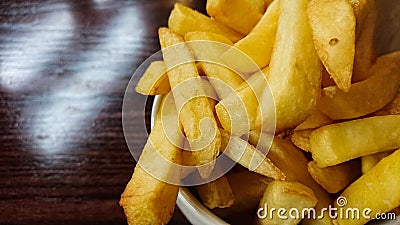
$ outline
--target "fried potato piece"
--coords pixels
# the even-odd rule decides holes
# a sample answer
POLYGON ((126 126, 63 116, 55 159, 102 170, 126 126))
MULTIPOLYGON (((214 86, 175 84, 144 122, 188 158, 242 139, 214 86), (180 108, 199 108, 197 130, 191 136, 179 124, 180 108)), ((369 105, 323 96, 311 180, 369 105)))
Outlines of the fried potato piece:
POLYGON ((277 0, 270 5, 265 13, 261 19, 249 34, 239 41, 234 44, 234 48, 230 49, 225 53, 221 56, 221 60, 225 62, 230 66, 238 71, 241 71, 245 73, 254 72, 254 65, 248 60, 242 60, 243 56, 239 50, 247 55, 256 63, 259 68, 263 68, 269 64, 271 57, 272 51, 274 46, 277 29, 279 14, 279 1, 277 0))
POLYGON ((350 5, 351 3, 356 20, 356 34, 357 40, 363 28, 367 21, 366 21, 368 16, 371 11, 375 10, 375 0, 349 0, 350 5))
POLYGON ((400 147, 400 125, 400 115, 389 115, 387 116, 377 116, 340 123, 325 126, 317 129, 311 133, 310 139, 312 156, 319 167, 324 167, 336 165, 350 160, 356 158, 367 155, 385 151, 395 149, 400 147))
POLYGON ((222 139, 221 146, 221 151, 234 161, 247 168, 251 171, 253 171, 259 174, 272 178, 276 180, 284 180, 286 177, 265 155, 247 142, 240 138, 236 136, 231 136, 229 132, 222 129, 220 129, 222 139))
POLYGON ((307 152, 309 152, 311 148, 310 143, 310 138, 311 132, 315 129, 310 129, 306 130, 294 131, 292 135, 291 136, 291 142, 299 148, 307 152))
MULTIPOLYGON (((310 175, 307 168, 308 161, 303 152, 291 143, 290 140, 279 137, 274 137, 268 134, 252 130, 249 134, 249 143, 256 147, 263 152, 268 152, 267 156, 285 175, 289 181, 297 181, 311 188, 318 199, 317 205, 315 207, 317 212, 324 208, 326 208, 330 205, 332 200, 330 196, 310 175), (270 148, 270 140, 273 139, 272 144, 270 148)), ((315 220, 311 219, 306 219, 302 221, 302 224, 309 225, 332 225, 332 222, 326 210, 322 219, 315 220)))
POLYGON ((310 0, 308 6, 307 11, 312 29, 313 36, 315 47, 320 58, 325 67, 337 85, 341 90, 348 91, 350 87, 353 68, 355 49, 355 31, 356 21, 353 10, 350 4, 347 0, 310 0))
POLYGON ((187 43, 192 50, 201 67, 220 98, 223 98, 233 92, 244 80, 240 75, 220 64, 220 57, 233 43, 223 36, 218 34, 206 32, 190 32, 185 35, 185 40, 190 42, 187 43))
POLYGON ((239 217, 243 221, 243 216, 249 215, 249 219, 253 219, 254 211, 258 206, 259 202, 263 195, 268 184, 274 180, 265 176, 246 170, 243 171, 235 172, 230 172, 225 176, 227 177, 234 195, 235 201, 233 205, 227 209, 219 210, 218 209, 214 211, 217 215, 223 218, 228 218, 234 220, 234 217, 239 217))
POLYGON ((264 209, 260 214, 266 218, 258 218, 258 224, 263 225, 273 225, 277 224, 290 225, 296 225, 300 222, 303 209, 308 209, 314 207, 318 201, 313 192, 310 188, 302 184, 297 182, 283 181, 272 181, 267 187, 262 199, 261 199, 259 207, 264 209), (269 214, 268 210, 272 208, 279 209, 286 209, 286 213, 283 214, 284 219, 280 218, 283 215, 276 212, 272 214, 269 214), (293 209, 297 209, 298 214, 298 218, 293 218, 292 214, 288 212, 293 209))
POLYGON ((261 95, 264 88, 267 83, 266 78, 268 75, 268 68, 267 68, 253 75, 235 90, 235 92, 224 98, 216 105, 215 109, 219 120, 223 128, 231 133, 236 136, 240 136, 247 133, 251 129, 258 129, 257 124, 261 124, 258 122, 256 122, 259 108, 259 100, 261 95))
POLYGON ((261 18, 262 14, 257 11, 251 4, 251 0, 232 0, 228 1, 224 0, 207 0, 206 7, 207 13, 213 18, 217 21, 246 36, 253 28, 261 18))
POLYGON ((319 110, 334 120, 356 118, 373 112, 378 110, 390 102, 395 97, 400 85, 400 51, 379 57, 376 63, 371 67, 370 72, 372 75, 366 80, 353 84, 348 92, 341 91, 338 87, 333 86, 322 89, 322 96, 318 104, 318 110, 319 110))
POLYGON ((170 87, 167 74, 166 71, 165 65, 163 61, 153 61, 149 66, 144 73, 137 84, 135 88, 136 92, 137 92, 144 95, 159 95, 166 94, 170 91, 170 87))
POLYGON ((206 207, 210 209, 219 208, 223 208, 230 207, 234 202, 234 198, 233 193, 227 178, 225 177, 227 176, 223 176, 211 182, 202 185, 196 186, 196 189, 203 203, 206 207))
POLYGON ((253 8, 254 9, 258 12, 262 14, 264 13, 266 9, 269 4, 267 4, 263 1, 265 0, 247 0, 253 8))
POLYGON ((296 1, 286 0, 280 0, 280 15, 278 24, 276 41, 269 68, 268 82, 275 102, 275 108, 270 100, 270 91, 264 91, 260 105, 261 110, 258 117, 262 123, 276 119, 276 128, 277 132, 296 126, 305 120, 316 108, 316 102, 320 96, 321 76, 321 65, 313 44, 311 28, 308 22, 306 10, 308 0, 300 0, 296 1))
POLYGON ((392 151, 385 151, 387 152, 382 152, 374 154, 368 155, 361 157, 361 169, 363 174, 364 174, 374 167, 378 162, 392 153, 392 151))
POLYGON ((388 104, 378 111, 372 114, 373 116, 388 115, 396 115, 400 114, 400 87, 395 98, 388 104))
POLYGON ((181 164, 181 151, 178 147, 183 140, 180 135, 180 129, 177 117, 178 116, 173 98, 169 98, 169 101, 162 104, 163 119, 169 120, 169 134, 164 133, 163 122, 161 119, 161 113, 158 113, 154 126, 133 173, 132 177, 121 196, 120 204, 124 210, 129 225, 167 224, 171 218, 173 213, 178 192, 179 186, 164 182, 171 179, 178 183, 180 178, 180 170, 173 170, 172 163, 181 164), (155 178, 155 174, 159 179, 155 178))
POLYGON ((201 31, 217 33, 225 36, 233 42, 236 42, 241 39, 243 35, 237 32, 232 30, 224 25, 194 10, 179 3, 176 3, 169 17, 168 23, 168 27, 174 32, 182 36, 189 32, 194 31, 201 31))
MULTIPOLYGON (((349 208, 356 208, 361 210, 367 208, 371 209, 370 213, 366 216, 371 216, 370 219, 378 213, 385 213, 395 208, 400 205, 400 151, 398 150, 392 154, 383 159, 375 166, 348 187, 341 195, 343 197, 347 199, 347 203, 345 206, 341 207, 345 213, 349 208)), ((361 215, 359 219, 353 219, 344 217, 335 219, 335 224, 342 225, 361 225, 366 223, 369 219, 361 215)), ((334 207, 338 207, 336 202, 334 207)))
POLYGON ((358 178, 361 174, 360 164, 359 160, 354 160, 333 166, 323 168, 319 168, 314 161, 308 162, 308 170, 310 174, 316 182, 322 186, 327 192, 332 193, 336 193, 342 190, 358 178))
POLYGON ((193 151, 192 155, 196 161, 196 165, 209 164, 198 171, 203 178, 207 178, 212 171, 215 160, 219 153, 221 138, 214 115, 202 83, 197 71, 194 59, 189 48, 184 43, 183 39, 179 36, 171 31, 167 28, 159 28, 159 36, 164 60, 167 70, 169 80, 174 98, 178 109, 180 122, 181 122, 190 146, 193 151))
POLYGON ((295 131, 305 130, 318 128, 322 126, 323 126, 334 123, 333 122, 333 120, 329 118, 329 117, 317 110, 315 112, 308 117, 305 121, 298 125, 295 129, 295 131))
POLYGON ((374 6, 366 19, 365 23, 356 42, 355 47, 355 53, 353 69, 352 84, 366 79, 372 74, 368 72, 370 68, 375 62, 377 58, 373 42, 374 37, 375 25, 377 16, 377 12, 375 9, 375 3, 376 2, 372 1, 374 6))

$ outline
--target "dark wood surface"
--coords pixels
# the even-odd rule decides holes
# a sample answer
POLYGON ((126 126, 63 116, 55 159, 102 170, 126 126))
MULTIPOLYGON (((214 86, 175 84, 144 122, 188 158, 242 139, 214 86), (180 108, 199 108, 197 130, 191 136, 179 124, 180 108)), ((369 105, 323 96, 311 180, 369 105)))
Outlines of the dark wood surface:
MULTIPOLYGON (((1 0, 0 5, 0 224, 126 224, 122 209, 118 204, 119 198, 133 171, 135 163, 124 140, 121 118, 122 102, 126 86, 134 71, 144 59, 159 50, 157 27, 166 25, 169 13, 175 1, 147 0, 125 1, 99 0, 42 0, 38 1, 18 0, 1 0)), ((141 104, 145 98, 138 96, 138 107, 132 111, 137 116, 134 122, 138 127, 143 126, 146 112, 141 104)), ((134 135, 134 147, 139 149, 143 147, 147 136, 146 129, 139 129, 134 135)), ((177 208, 170 224, 189 224, 177 208)), ((205 1, 188 1, 184 3, 204 11, 205 1)))

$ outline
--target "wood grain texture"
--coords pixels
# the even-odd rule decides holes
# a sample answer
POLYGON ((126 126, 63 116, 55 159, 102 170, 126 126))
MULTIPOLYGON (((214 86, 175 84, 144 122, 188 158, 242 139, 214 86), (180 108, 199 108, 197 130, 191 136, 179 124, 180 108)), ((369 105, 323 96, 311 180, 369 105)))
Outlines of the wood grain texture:
MULTIPOLYGON (((43 0, 35 1, 17 0, 0 1, 0 224, 126 224, 122 209, 118 204, 119 197, 133 172, 135 162, 126 144, 122 130, 122 102, 126 86, 133 73, 143 60, 160 49, 157 34, 158 26, 166 26, 169 13, 175 1, 147 1, 143 0, 129 1, 91 1, 43 0)), ((144 105, 146 98, 138 95, 132 111, 136 118, 128 123, 138 128, 134 135, 134 149, 141 149, 146 141, 147 135, 144 123, 148 125, 151 99, 144 105)), ((170 224, 189 224, 177 208, 170 224)), ((186 4, 204 11, 205 1, 187 1, 186 4)))

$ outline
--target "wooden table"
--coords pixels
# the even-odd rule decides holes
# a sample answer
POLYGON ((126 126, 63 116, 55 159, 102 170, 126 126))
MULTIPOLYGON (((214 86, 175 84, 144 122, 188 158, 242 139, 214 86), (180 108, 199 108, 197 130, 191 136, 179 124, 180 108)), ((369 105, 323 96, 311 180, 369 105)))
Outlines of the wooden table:
MULTIPOLYGON (((89 0, 70 1, 66 0, 43 0, 37 1, 17 0, 1 0, 0 5, 0 219, 0 224, 126 224, 122 209, 118 204, 118 200, 133 171, 135 162, 126 144, 122 130, 121 114, 123 98, 126 86, 133 73, 143 60, 160 49, 157 36, 158 27, 167 25, 167 19, 175 1, 148 0, 129 1, 89 0)), ((148 123, 149 106, 144 111, 144 105, 140 105, 146 98, 138 96, 138 108, 131 112, 138 116, 134 122, 138 126, 144 128, 145 114, 148 123)), ((145 129, 137 129, 134 147, 141 150, 146 140, 147 134, 145 129)), ((171 224, 189 224, 177 207, 171 224)), ((204 12, 205 0, 183 2, 204 12)))
MULTIPOLYGON (((127 1, 97 0, 39 0, 35 1, 21 0, 1 0, 0 6, 0 224, 126 224, 122 210, 118 203, 119 197, 129 179, 135 164, 124 139, 121 118, 122 102, 126 86, 134 71, 144 59, 159 50, 157 27, 165 26, 174 1, 148 0, 127 1)), ((378 52, 383 53, 390 49, 399 49, 399 9, 398 0, 380 0, 378 5, 385 13, 380 14, 378 22, 385 25, 380 27, 376 41, 390 47, 384 49, 378 46, 378 52)), ((144 121, 148 124, 149 106, 141 104, 147 100, 139 95, 133 112, 137 117, 131 124, 140 127, 134 135, 134 148, 142 149, 147 136, 144 121)), ((170 224, 189 224, 177 208, 170 224)), ((188 0, 183 2, 204 12, 205 0, 195 1, 188 0)))

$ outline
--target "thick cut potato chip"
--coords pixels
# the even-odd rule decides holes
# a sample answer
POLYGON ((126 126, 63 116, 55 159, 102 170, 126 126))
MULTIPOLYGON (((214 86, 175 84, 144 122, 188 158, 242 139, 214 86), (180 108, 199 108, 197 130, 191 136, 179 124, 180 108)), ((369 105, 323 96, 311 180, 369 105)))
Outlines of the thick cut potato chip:
POLYGON ((274 46, 277 29, 279 14, 279 0, 277 0, 269 6, 267 10, 261 19, 254 28, 249 34, 239 41, 235 43, 234 47, 222 55, 221 60, 225 62, 233 68, 239 71, 247 73, 252 72, 253 65, 248 65, 249 61, 242 60, 242 56, 238 49, 247 55, 256 63, 259 68, 263 68, 269 64, 271 57, 272 51, 274 46))
POLYGON ((311 132, 315 129, 310 129, 306 130, 294 131, 292 135, 291 136, 291 142, 299 148, 307 152, 309 152, 311 148, 310 143, 310 138, 311 132))
POLYGON ((280 0, 280 13, 276 41, 269 68, 269 72, 268 81, 275 104, 275 108, 270 100, 270 92, 266 90, 261 98, 259 120, 263 123, 270 121, 276 118, 276 129, 278 132, 289 128, 293 128, 305 120, 316 108, 316 103, 320 96, 321 76, 321 64, 313 44, 311 28, 308 21, 306 10, 308 0, 299 0, 295 1, 289 0, 280 0))
POLYGON ((225 25, 242 34, 247 35, 253 28, 261 18, 262 14, 257 11, 251 4, 251 0, 232 0, 228 1, 224 0, 207 0, 206 9, 208 14, 217 21, 225 25))
POLYGON ((265 218, 258 218, 258 224, 263 225, 274 225, 278 224, 289 225, 296 225, 300 222, 303 209, 308 209, 314 207, 318 201, 313 192, 310 188, 302 184, 297 182, 283 181, 272 181, 267 187, 264 194, 262 200, 261 198, 259 207, 263 209, 259 214, 263 217, 265 216, 265 218), (271 208, 280 209, 284 209, 287 211, 283 215, 286 218, 279 218, 282 216, 282 213, 272 212, 270 210, 271 208), (294 219, 290 213, 288 212, 294 209, 297 209, 297 212, 299 212, 299 217, 294 219))
POLYGON ((400 83, 400 51, 379 57, 376 63, 371 68, 369 72, 373 74, 366 80, 353 84, 348 92, 344 92, 335 86, 327 87, 322 90, 322 96, 318 104, 318 109, 325 114, 334 120, 356 118, 374 112, 378 110, 390 102, 395 96, 398 90, 400 83))
POLYGON ((240 138, 236 136, 231 136, 228 131, 222 129, 220 130, 222 139, 221 146, 221 151, 234 161, 247 168, 251 171, 253 171, 257 173, 277 180, 283 180, 286 178, 284 174, 261 152, 247 142, 240 138))
POLYGON ((196 11, 181 4, 176 3, 173 10, 171 12, 168 22, 168 26, 171 30, 180 35, 183 36, 187 33, 193 31, 201 31, 217 33, 225 36, 233 42, 236 42, 241 39, 243 35, 237 32, 232 30, 224 25, 196 11))
POLYGON ((211 182, 202 185, 196 186, 196 189, 203 203, 206 207, 210 209, 219 208, 224 208, 229 207, 233 204, 235 199, 234 198, 233 193, 227 178, 225 177, 227 176, 223 176, 211 182))
POLYGON ((220 57, 229 47, 229 45, 233 45, 233 43, 223 36, 218 34, 206 32, 190 32, 185 35, 185 39, 192 50, 201 67, 220 98, 224 98, 235 90, 244 81, 242 77, 233 71, 220 64, 220 57))
MULTIPOLYGON (((340 225, 361 225, 366 223, 378 213, 382 214, 391 210, 400 205, 400 151, 398 150, 392 154, 383 159, 374 167, 349 186, 341 195, 342 197, 346 198, 346 205, 342 207, 343 211, 345 212, 352 209, 360 209, 359 218, 351 219, 353 218, 339 217, 335 220, 335 224, 340 225), (368 213, 369 219, 362 215, 364 209, 369 208, 368 213)), ((334 207, 338 207, 337 202, 336 202, 334 207)))
MULTIPOLYGON (((366 19, 365 23, 362 30, 360 31, 360 35, 356 42, 355 49, 355 54, 353 70, 352 83, 358 82, 367 79, 368 75, 372 75, 368 72, 370 67, 374 64, 377 58, 373 42, 374 36, 376 17, 377 19, 377 12, 374 5, 374 10, 371 11, 366 19)), ((371 2, 375 5, 374 1, 371 2)))
POLYGON ((329 73, 339 88, 345 91, 349 90, 351 83, 355 50, 355 32, 356 20, 350 3, 346 0, 310 0, 308 6, 308 10, 307 10, 311 25, 314 39, 315 47, 322 62, 329 73))
POLYGON ((253 75, 235 90, 235 93, 231 94, 222 100, 216 105, 215 109, 219 120, 223 128, 233 134, 233 135, 240 136, 247 133, 251 129, 259 129, 256 124, 261 124, 256 122, 259 108, 259 99, 263 90, 267 84, 266 78, 268 75, 268 68, 267 68, 253 75))
POLYGON ((181 122, 190 146, 193 151, 192 155, 196 161, 196 165, 201 165, 209 163, 209 166, 203 167, 199 172, 201 176, 205 178, 209 176, 213 168, 213 163, 219 152, 221 138, 213 112, 202 83, 197 71, 194 59, 189 48, 184 43, 183 39, 179 36, 166 28, 159 28, 159 34, 160 42, 165 63, 173 95, 178 109, 180 122, 181 122))
POLYGON ((385 152, 384 152, 368 155, 361 157, 361 169, 363 174, 364 174, 374 167, 378 162, 392 153, 392 151, 387 151, 385 152))
POLYGON ((121 196, 120 204, 124 209, 125 214, 130 225, 167 224, 173 213, 178 192, 179 186, 174 185, 164 182, 172 179, 179 183, 180 175, 179 170, 172 170, 172 163, 181 164, 181 151, 178 146, 182 144, 183 139, 180 133, 179 123, 177 121, 177 114, 176 107, 172 98, 169 98, 170 101, 162 103, 162 109, 158 114, 153 128, 133 173, 132 177, 121 196), (169 127, 169 131, 168 136, 165 132, 161 118, 161 111, 163 117, 175 122, 168 123, 169 127), (158 178, 153 177, 156 173, 158 178))
POLYGON ((144 95, 158 95, 167 94, 170 90, 170 86, 168 78, 166 71, 165 65, 163 61, 153 61, 149 66, 139 81, 135 88, 136 92, 137 92, 144 95))
MULTIPOLYGON (((268 152, 267 156, 286 176, 287 180, 299 182, 311 188, 318 199, 317 205, 315 207, 317 212, 329 206, 332 200, 329 194, 317 183, 314 180, 309 173, 307 167, 308 160, 300 149, 293 145, 290 140, 272 136, 268 134, 257 131, 250 131, 249 136, 249 143, 257 147, 262 152, 268 152), (272 144, 270 148, 270 140, 273 139, 272 144)), ((302 221, 302 224, 309 225, 332 225, 332 222, 327 211, 325 211, 323 218, 318 220, 308 219, 302 221)))
POLYGON ((333 120, 329 118, 329 117, 317 110, 312 114, 303 122, 296 127, 295 130, 296 131, 312 129, 318 128, 322 126, 323 126, 334 123, 333 122, 333 120))
POLYGON ((311 175, 317 183, 321 185, 327 192, 332 193, 336 193, 342 190, 350 184, 355 180, 361 175, 361 171, 360 164, 359 160, 354 160, 347 162, 329 167, 319 168, 314 161, 308 162, 308 170, 311 175))
POLYGON ((319 167, 324 167, 336 165, 350 160, 356 158, 367 155, 385 151, 395 149, 400 147, 400 115, 390 115, 386 116, 379 116, 339 123, 325 126, 317 129, 311 133, 310 139, 312 156, 319 167))

